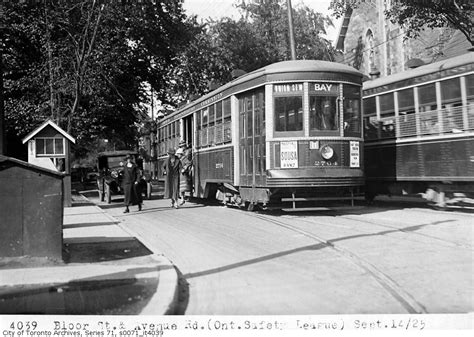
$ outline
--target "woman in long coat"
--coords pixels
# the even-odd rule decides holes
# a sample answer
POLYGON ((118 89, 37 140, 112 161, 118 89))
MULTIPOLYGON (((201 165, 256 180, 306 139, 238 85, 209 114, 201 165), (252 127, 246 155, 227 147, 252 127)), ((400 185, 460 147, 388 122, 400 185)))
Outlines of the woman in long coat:
POLYGON ((185 145, 177 150, 176 154, 179 158, 181 162, 182 166, 180 177, 180 191, 181 199, 180 205, 183 205, 185 202, 185 197, 186 193, 192 193, 192 153, 191 149, 187 149, 185 145))
POLYGON ((171 199, 171 207, 178 208, 179 190, 180 172, 182 169, 182 165, 180 160, 176 157, 174 149, 168 149, 168 157, 165 161, 163 168, 163 173, 165 176, 165 185, 164 198, 171 199))
POLYGON ((138 205, 138 210, 141 211, 142 207, 142 198, 141 193, 137 193, 140 178, 139 169, 137 165, 132 162, 132 156, 128 154, 126 158, 127 162, 124 166, 122 187, 124 191, 124 203, 126 208, 124 213, 129 213, 129 205, 138 205))

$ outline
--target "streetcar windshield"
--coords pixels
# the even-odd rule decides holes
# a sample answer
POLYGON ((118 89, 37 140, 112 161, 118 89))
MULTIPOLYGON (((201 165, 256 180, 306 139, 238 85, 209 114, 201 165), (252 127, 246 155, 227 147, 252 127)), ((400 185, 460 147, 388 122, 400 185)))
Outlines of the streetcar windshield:
POLYGON ((324 130, 337 130, 339 127, 337 112, 337 97, 333 96, 314 96, 310 95, 310 130, 315 130, 319 131, 324 130))
POLYGON ((302 96, 291 96, 289 97, 275 97, 275 131, 303 131, 303 111, 302 96))

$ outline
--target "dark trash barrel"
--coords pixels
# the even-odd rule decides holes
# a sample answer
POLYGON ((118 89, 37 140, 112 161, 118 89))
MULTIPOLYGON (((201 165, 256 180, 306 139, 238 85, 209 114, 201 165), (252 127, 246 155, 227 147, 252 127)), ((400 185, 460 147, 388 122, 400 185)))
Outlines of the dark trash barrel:
POLYGON ((22 256, 35 257, 45 257, 58 260, 62 258, 63 232, 63 182, 64 174, 39 167, 17 159, 0 155, 0 257, 18 257, 22 256))

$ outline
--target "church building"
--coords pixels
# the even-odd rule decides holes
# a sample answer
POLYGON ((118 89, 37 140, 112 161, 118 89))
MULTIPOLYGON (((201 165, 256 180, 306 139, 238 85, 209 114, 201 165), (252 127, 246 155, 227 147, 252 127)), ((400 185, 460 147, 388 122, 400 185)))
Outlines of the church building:
POLYGON ((420 36, 415 39, 405 39, 405 32, 400 26, 389 21, 383 12, 389 8, 391 0, 364 0, 357 9, 347 11, 344 17, 336 43, 336 48, 343 53, 339 61, 352 66, 364 73, 367 77, 371 79, 390 75, 416 67, 467 53, 471 45, 464 35, 459 31, 452 28, 427 28, 420 32, 420 36))

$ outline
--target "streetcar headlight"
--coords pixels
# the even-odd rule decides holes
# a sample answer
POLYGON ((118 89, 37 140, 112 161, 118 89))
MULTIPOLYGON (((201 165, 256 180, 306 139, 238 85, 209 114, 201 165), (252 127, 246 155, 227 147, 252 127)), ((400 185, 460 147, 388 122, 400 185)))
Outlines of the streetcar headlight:
POLYGON ((118 174, 119 175, 117 171, 113 170, 111 173, 111 176, 114 178, 118 178, 118 174))
POLYGON ((321 156, 326 160, 328 160, 332 158, 334 154, 334 150, 328 145, 324 145, 320 150, 321 156))

